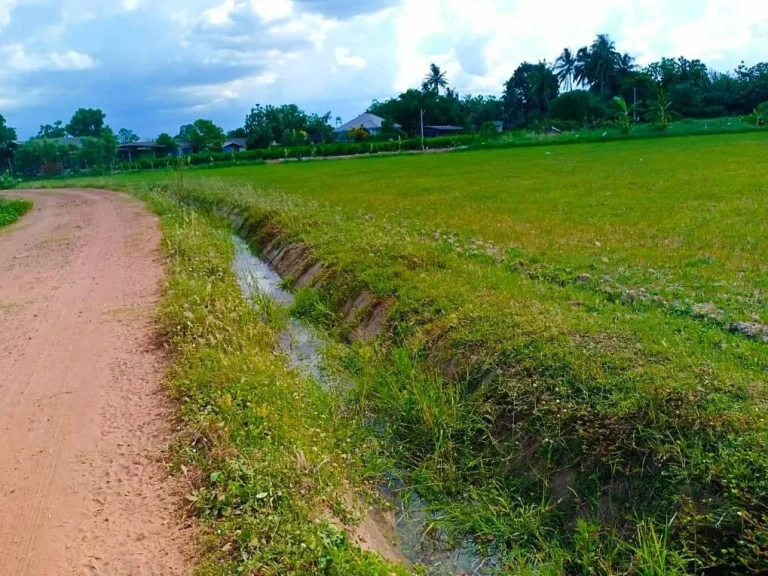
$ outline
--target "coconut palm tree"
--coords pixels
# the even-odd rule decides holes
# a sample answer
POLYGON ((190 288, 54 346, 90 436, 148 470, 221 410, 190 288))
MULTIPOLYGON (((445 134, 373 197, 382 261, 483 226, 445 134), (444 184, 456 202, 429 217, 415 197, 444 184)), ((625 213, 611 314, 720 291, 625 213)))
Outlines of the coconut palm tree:
POLYGON ((576 58, 570 50, 569 48, 565 48, 555 61, 554 70, 561 85, 564 85, 567 91, 572 91, 576 62, 576 58))
POLYGON ((592 64, 590 52, 587 47, 582 47, 577 52, 574 65, 574 84, 581 86, 589 84, 592 73, 592 64))
POLYGON ((590 69, 591 74, 590 83, 599 85, 601 96, 605 96, 605 90, 610 84, 610 80, 616 69, 618 53, 613 42, 607 34, 598 34, 589 49, 590 69))
POLYGON ((430 66, 430 71, 424 78, 422 85, 422 89, 426 92, 430 91, 438 94, 441 88, 446 88, 448 85, 448 81, 447 74, 439 69, 441 68, 433 63, 430 66))
POLYGON ((636 70, 637 66, 636 66, 634 57, 627 53, 622 54, 617 54, 616 61, 616 72, 620 75, 626 75, 636 70))

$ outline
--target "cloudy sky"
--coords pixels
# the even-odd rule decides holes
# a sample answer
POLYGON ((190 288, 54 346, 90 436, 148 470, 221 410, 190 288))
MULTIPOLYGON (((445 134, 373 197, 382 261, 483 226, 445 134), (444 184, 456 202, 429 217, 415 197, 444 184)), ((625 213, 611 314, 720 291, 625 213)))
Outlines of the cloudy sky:
POLYGON ((733 69, 742 59, 749 64, 768 59, 768 3, 755 0, 165 0, 0 0, 0 111, 23 138, 36 134, 38 124, 68 119, 76 107, 102 107, 112 128, 132 127, 141 137, 153 137, 162 130, 176 134, 180 125, 200 117, 211 118, 227 129, 238 127, 253 103, 296 103, 311 112, 330 112, 347 120, 365 109, 373 98, 382 99, 419 83, 431 61, 443 67, 460 93, 499 93, 502 83, 522 60, 554 59, 563 47, 579 48, 600 32, 610 33, 620 50, 632 53, 642 65, 664 55, 700 58, 719 70, 733 69))

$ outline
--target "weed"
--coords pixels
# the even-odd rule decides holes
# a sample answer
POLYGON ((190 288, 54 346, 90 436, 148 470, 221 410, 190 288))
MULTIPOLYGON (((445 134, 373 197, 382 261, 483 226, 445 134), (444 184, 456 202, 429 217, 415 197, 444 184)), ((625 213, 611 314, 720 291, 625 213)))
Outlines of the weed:
POLYGON ((0 227, 9 225, 15 222, 32 208, 32 202, 23 200, 15 200, 3 198, 0 198, 0 227))

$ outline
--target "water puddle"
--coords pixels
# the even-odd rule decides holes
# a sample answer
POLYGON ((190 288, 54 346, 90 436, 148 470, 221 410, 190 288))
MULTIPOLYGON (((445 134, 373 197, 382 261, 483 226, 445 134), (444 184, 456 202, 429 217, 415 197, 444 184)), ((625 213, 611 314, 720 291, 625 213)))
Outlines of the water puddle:
MULTIPOLYGON (((401 498, 398 490, 393 490, 391 486, 384 485, 381 489, 382 496, 394 507, 394 536, 397 543, 397 554, 413 564, 421 564, 427 567, 429 576, 472 576, 486 574, 492 569, 494 563, 479 556, 470 543, 456 547, 447 542, 443 536, 433 529, 433 519, 426 505, 417 494, 411 492, 406 501, 401 498)), ((304 375, 312 378, 324 388, 329 388, 335 380, 323 369, 323 350, 327 342, 315 329, 291 317, 280 337, 280 348, 287 357, 289 365, 304 375)), ((235 259, 233 265, 241 290, 246 298, 265 297, 281 305, 288 306, 294 302, 293 296, 281 287, 282 279, 266 262, 253 255, 247 243, 237 236, 232 236, 235 247, 235 259)), ((380 524, 381 534, 391 532, 392 526, 384 526, 388 523, 384 514, 370 514, 367 520, 380 524)))

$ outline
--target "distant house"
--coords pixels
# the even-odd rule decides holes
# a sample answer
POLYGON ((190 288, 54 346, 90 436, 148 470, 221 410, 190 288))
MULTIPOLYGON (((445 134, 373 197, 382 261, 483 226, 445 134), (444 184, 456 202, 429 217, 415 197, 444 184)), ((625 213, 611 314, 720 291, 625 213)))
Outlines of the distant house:
POLYGON ((464 131, 463 127, 448 125, 432 125, 428 126, 424 126, 424 138, 432 138, 440 136, 447 136, 464 131))
POLYGON ((495 126, 498 133, 502 133, 503 131, 504 126, 504 122, 502 121, 493 121, 493 123, 495 126))
POLYGON ((184 140, 176 139, 177 149, 171 152, 171 157, 182 157, 191 155, 194 153, 194 149, 192 143, 188 141, 184 140))
POLYGON ((118 157, 129 162, 133 162, 133 160, 145 155, 151 155, 152 157, 156 157, 157 152, 163 149, 163 146, 159 145, 152 141, 145 141, 143 142, 135 142, 118 145, 117 149, 118 157))
MULTIPOLYGON (((354 128, 364 128, 373 136, 377 135, 381 130, 384 119, 376 115, 369 113, 365 113, 340 126, 334 130, 334 134, 337 138, 342 140, 346 139, 349 131, 354 128)), ((401 128, 400 124, 394 124, 394 128, 401 128)))
POLYGON ((222 150, 226 153, 234 153, 242 151, 247 149, 246 142, 246 138, 233 138, 226 141, 223 146, 222 150))

